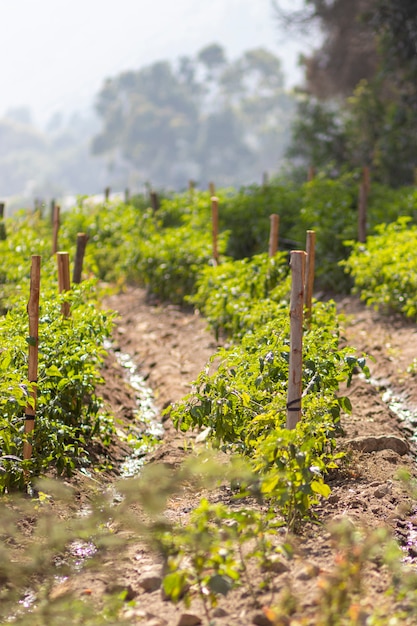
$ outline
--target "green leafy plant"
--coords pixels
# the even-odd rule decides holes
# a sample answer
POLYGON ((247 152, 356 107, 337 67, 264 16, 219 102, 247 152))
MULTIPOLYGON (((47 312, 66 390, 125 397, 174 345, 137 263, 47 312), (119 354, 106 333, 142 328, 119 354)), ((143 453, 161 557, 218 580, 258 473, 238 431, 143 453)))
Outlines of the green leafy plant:
POLYGON ((290 286, 288 275, 289 268, 286 253, 279 253, 271 258, 265 253, 238 261, 227 261, 216 267, 206 266, 201 270, 196 286, 196 293, 192 296, 187 298, 205 317, 215 332, 217 339, 221 333, 232 336, 235 340, 277 315, 277 308, 287 306, 290 286))
POLYGON ((24 299, 0 319, 0 328, 3 337, 7 337, 7 342, 3 344, 0 363, 5 375, 3 379, 1 396, 2 414, 0 421, 0 448, 3 459, 3 471, 0 476, 0 490, 10 489, 23 483, 23 469, 36 474, 50 466, 55 467, 58 473, 71 473, 75 467, 89 462, 89 450, 95 438, 103 444, 108 444, 114 428, 113 422, 96 390, 102 379, 100 368, 105 352, 102 341, 110 335, 112 327, 112 315, 98 309, 88 297, 93 294, 93 284, 84 283, 69 293, 58 296, 55 291, 44 289, 40 309, 39 332, 39 358, 36 412, 36 426, 32 440, 34 448, 33 458, 25 463, 21 460, 23 440, 24 408, 29 401, 27 375, 27 318, 24 299), (71 303, 71 316, 65 319, 61 314, 61 305, 64 298, 71 303))
POLYGON ((343 263, 344 267, 352 276, 354 280, 354 291, 368 304, 385 311, 397 311, 411 318, 416 318, 417 313, 416 292, 417 286, 415 278, 417 227, 411 223, 411 217, 402 217, 390 225, 383 224, 376 228, 377 234, 368 238, 366 244, 356 244, 348 260, 343 263))
POLYGON ((326 496, 330 493, 324 481, 326 471, 335 466, 334 439, 339 424, 340 410, 351 411, 349 400, 336 396, 341 381, 349 383, 356 366, 368 373, 364 357, 356 357, 350 348, 339 349, 339 334, 334 304, 316 305, 310 328, 305 333, 303 417, 297 430, 289 432, 285 429, 289 352, 289 318, 286 312, 244 336, 241 342, 228 348, 221 348, 212 360, 217 362, 214 373, 208 368, 200 374, 194 384, 194 390, 180 403, 168 409, 175 425, 183 431, 196 427, 206 429, 215 446, 250 456, 261 481, 261 493, 272 501, 289 527, 295 528, 300 520, 307 516, 319 496, 326 496))

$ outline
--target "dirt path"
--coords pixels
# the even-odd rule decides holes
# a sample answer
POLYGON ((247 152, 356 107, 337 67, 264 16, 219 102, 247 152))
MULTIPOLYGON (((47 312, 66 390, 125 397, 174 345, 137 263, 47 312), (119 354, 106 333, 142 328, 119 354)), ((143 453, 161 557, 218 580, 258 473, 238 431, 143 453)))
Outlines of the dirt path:
MULTIPOLYGON (((386 318, 366 308, 354 298, 346 298, 337 305, 347 315, 346 339, 349 344, 371 355, 376 361, 370 362, 371 374, 378 384, 370 384, 357 376, 348 392, 353 406, 352 416, 343 415, 344 436, 340 438, 339 446, 344 449, 351 440, 353 463, 331 480, 332 495, 316 510, 322 525, 308 525, 303 535, 296 538, 296 556, 283 571, 274 573, 267 589, 258 594, 258 606, 254 607, 252 599, 242 587, 221 600, 214 614, 213 624, 220 626, 241 626, 247 624, 272 624, 262 611, 262 606, 268 606, 290 590, 295 603, 294 621, 282 621, 282 624, 315 624, 307 618, 314 613, 320 577, 334 566, 336 556, 325 524, 334 519, 346 518, 370 528, 385 524, 400 536, 406 524, 417 530, 417 520, 407 492, 395 478, 399 467, 405 466, 415 474, 413 454, 406 453, 405 431, 397 417, 382 398, 390 390, 417 413, 417 388, 415 376, 407 372, 415 356, 417 326, 392 317, 386 318), (372 443, 371 437, 378 438, 373 443, 374 451, 367 451, 372 443), (367 435, 367 446, 359 439, 367 435), (302 614, 307 621, 295 621, 302 614)), ((114 349, 131 354, 155 395, 155 403, 160 410, 183 397, 190 389, 190 383, 195 379, 217 347, 202 318, 191 312, 185 312, 178 307, 147 303, 143 290, 130 289, 125 293, 109 297, 105 305, 118 311, 120 316, 114 338, 114 349)), ((151 626, 183 626, 204 623, 204 611, 198 599, 188 610, 164 601, 158 581, 153 588, 148 580, 160 577, 161 564, 142 543, 129 546, 116 562, 105 563, 99 578, 87 570, 72 581, 64 582, 81 595, 87 587, 92 601, 97 600, 116 585, 128 589, 134 605, 126 607, 125 615, 130 623, 151 626)), ((127 419, 131 418, 133 402, 128 388, 121 380, 117 364, 107 363, 105 395, 119 415, 127 419)), ((184 449, 184 440, 166 420, 164 443, 151 456, 151 461, 178 465, 187 453, 184 449)), ((381 602, 385 583, 385 573, 375 566, 367 574, 366 583, 369 607, 381 602)), ((170 512, 179 522, 185 520, 201 494, 188 490, 169 504, 170 512)), ((260 582, 262 574, 255 570, 249 573, 255 587, 260 582)))

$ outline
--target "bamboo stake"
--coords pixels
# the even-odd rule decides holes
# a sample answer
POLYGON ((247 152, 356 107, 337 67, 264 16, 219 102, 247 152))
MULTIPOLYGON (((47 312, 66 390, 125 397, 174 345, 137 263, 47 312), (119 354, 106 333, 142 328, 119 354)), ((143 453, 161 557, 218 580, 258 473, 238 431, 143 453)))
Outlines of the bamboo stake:
POLYGON ((58 205, 54 205, 53 222, 53 235, 52 250, 52 254, 56 254, 56 253, 58 249, 58 236, 60 224, 60 208, 58 205))
POLYGON ((108 202, 110 195, 111 189, 110 187, 106 187, 104 191, 104 197, 106 202, 108 202))
POLYGON ((305 271, 305 261, 306 253, 303 251, 291 251, 291 263, 292 281, 290 311, 290 346, 289 375, 287 399, 287 414, 286 427, 293 430, 301 417, 302 389, 302 357, 303 335, 303 309, 304 293, 305 271))
POLYGON ((126 188, 124 194, 124 200, 125 204, 128 204, 130 200, 130 189, 128 188, 126 188))
POLYGON ((315 231, 311 230, 307 230, 306 251, 307 255, 306 260, 306 275, 304 297, 304 302, 306 309, 306 316, 309 321, 311 317, 312 307, 312 299, 314 283, 315 263, 315 246, 316 236, 315 231))
POLYGON ((279 222, 279 214, 270 214, 270 226, 269 249, 269 256, 274 257, 278 249, 279 222))
MULTIPOLYGON (((69 260, 69 256, 68 252, 57 252, 58 280, 58 285, 60 293, 70 290, 70 279, 69 260)), ((61 308, 61 312, 63 317, 67 318, 70 314, 70 306, 69 302, 63 301, 61 308)))
POLYGON ((33 254, 31 263, 30 284, 30 292, 29 301, 27 307, 29 322, 29 341, 28 364, 28 380, 32 385, 30 393, 31 401, 27 403, 25 411, 25 421, 24 426, 25 440, 23 444, 23 460, 29 460, 32 455, 32 443, 28 440, 28 436, 33 432, 35 425, 36 405, 37 391, 36 386, 38 374, 38 339, 39 317, 40 274, 41 256, 33 254))
POLYGON ((87 243, 89 237, 84 233, 78 233, 77 236, 76 252, 73 271, 73 283, 78 285, 81 281, 84 256, 87 243))
POLYGON ((219 264, 218 243, 218 199, 215 195, 211 198, 212 216, 212 230, 213 254, 212 252, 214 264, 217 265, 219 264))
POLYGON ((308 171, 308 182, 310 182, 313 180, 314 180, 316 172, 314 166, 309 166, 308 171))
POLYGON ((216 195, 215 183, 213 182, 209 182, 209 188, 210 196, 212 197, 216 195))

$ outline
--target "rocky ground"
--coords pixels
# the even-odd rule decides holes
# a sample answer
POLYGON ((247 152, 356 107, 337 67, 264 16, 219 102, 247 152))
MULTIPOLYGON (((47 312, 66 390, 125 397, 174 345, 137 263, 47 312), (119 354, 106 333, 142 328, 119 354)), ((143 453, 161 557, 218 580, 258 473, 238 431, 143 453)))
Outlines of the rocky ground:
MULTIPOLYGON (((405 556, 412 564, 417 555, 417 544, 412 543, 417 533, 417 512, 407 490, 397 478, 398 470, 403 467, 415 474, 415 456, 412 438, 413 414, 417 412, 417 388, 415 375, 407 371, 416 355, 417 326, 399 318, 383 315, 366 308, 356 298, 348 297, 338 303, 340 311, 346 314, 345 336, 347 343, 370 355, 371 383, 356 375, 351 389, 341 391, 349 395, 353 408, 352 415, 343 415, 343 434, 338 441, 339 449, 350 449, 350 464, 330 478, 331 496, 317 508, 318 524, 308 524, 298 536, 292 539, 295 550, 295 557, 269 576, 269 583, 262 592, 257 592, 257 602, 245 588, 237 589, 222 599, 211 615, 212 623, 221 626, 288 624, 316 624, 317 600, 337 563, 337 551, 328 528, 330 521, 345 519, 366 528, 387 527, 403 544, 405 556), (273 620, 268 607, 279 606, 288 608, 287 614, 273 620), (396 413, 411 418, 404 422, 396 413)), ((129 354, 154 394, 154 402, 159 411, 182 398, 218 346, 200 315, 175 306, 149 302, 143 290, 130 288, 125 292, 109 297, 105 304, 119 313, 113 341, 113 351, 129 354)), ((151 626, 190 626, 208 622, 203 607, 198 598, 187 608, 181 604, 175 605, 165 600, 160 587, 161 561, 140 540, 129 543, 116 559, 111 554, 99 574, 88 568, 58 584, 53 591, 56 597, 70 590, 87 601, 100 603, 104 595, 115 588, 128 589, 128 599, 124 615, 130 623, 151 626)), ((105 364, 103 394, 121 421, 131 420, 135 403, 134 395, 123 377, 123 370, 112 356, 105 364)), ((162 463, 176 468, 190 452, 189 442, 165 418, 163 443, 147 455, 149 463, 162 463)), ((383 597, 387 577, 384 568, 375 565, 366 571, 365 602, 359 610, 357 624, 365 624, 367 611, 378 604, 382 607, 387 603, 387 615, 392 609, 392 601, 383 597)), ((169 501, 167 515, 184 523, 201 494, 190 485, 169 501)), ((86 501, 93 486, 85 476, 78 476, 77 487, 86 501)), ((126 445, 112 450, 115 467, 112 477, 117 478, 117 466, 127 454, 126 445)), ((255 570, 248 573, 255 591, 258 587, 262 574, 255 570)), ((209 497, 227 500, 227 494, 216 493, 209 497)))

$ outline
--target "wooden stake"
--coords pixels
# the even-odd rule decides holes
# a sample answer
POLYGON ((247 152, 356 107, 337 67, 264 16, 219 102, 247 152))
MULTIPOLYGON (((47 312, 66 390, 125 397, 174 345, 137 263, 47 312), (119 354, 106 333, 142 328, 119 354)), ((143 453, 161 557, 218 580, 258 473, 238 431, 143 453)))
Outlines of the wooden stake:
POLYGON ((124 196, 124 200, 125 204, 128 204, 130 200, 130 192, 129 188, 126 188, 125 191, 124 196))
POLYGON ((307 255, 306 260, 306 275, 304 295, 304 302, 306 309, 306 316, 309 321, 311 317, 312 305, 312 299, 314 284, 315 262, 315 246, 316 236, 315 231, 311 230, 307 230, 306 251, 307 255))
POLYGON ((56 253, 58 249, 58 236, 60 224, 60 208, 58 205, 54 205, 53 224, 53 235, 52 250, 52 254, 56 254, 56 253))
POLYGON ((150 195, 151 205, 152 208, 154 213, 155 213, 158 211, 159 207, 159 200, 158 195, 155 191, 151 191, 150 195))
POLYGON ((279 214, 270 214, 270 226, 269 249, 269 256, 274 257, 278 249, 279 222, 279 214))
POLYGON ((7 237, 6 232, 4 221, 5 204, 4 202, 0 202, 0 240, 6 240, 7 237))
POLYGON ((287 401, 287 414, 286 427, 293 430, 301 417, 302 389, 302 358, 303 336, 303 313, 306 253, 303 251, 291 251, 291 265, 292 281, 290 311, 290 346, 289 375, 287 401))
POLYGON ((310 166, 308 169, 308 182, 310 182, 313 180, 314 180, 316 172, 315 173, 315 168, 314 166, 310 166))
MULTIPOLYGON (((50 205, 50 218, 52 226, 54 224, 55 214, 55 210, 56 204, 55 199, 52 199, 50 205)), ((39 201, 35 201, 35 211, 41 208, 41 204, 39 201)))
POLYGON ((78 285, 81 281, 82 275, 83 261, 86 247, 88 239, 88 236, 84 233, 78 233, 77 235, 76 254, 74 263, 73 274, 73 283, 78 285))
POLYGON ((209 188, 210 196, 212 197, 216 195, 215 183, 213 182, 209 182, 209 188))
POLYGON ((360 185, 359 191, 358 212, 358 240, 361 244, 366 242, 366 230, 367 208, 367 198, 366 185, 363 180, 360 185))
POLYGON ((31 262, 30 285, 30 294, 27 308, 29 321, 29 341, 28 364, 28 381, 33 384, 30 394, 31 402, 28 402, 25 411, 25 415, 24 432, 26 436, 23 445, 23 460, 29 460, 32 455, 32 443, 26 439, 33 431, 35 426, 36 404, 37 393, 36 386, 38 374, 38 344, 39 310, 40 278, 41 256, 34 255, 31 262))
MULTIPOLYGON (((58 280, 58 285, 60 293, 70 290, 70 281, 69 260, 69 256, 68 252, 57 252, 58 280)), ((63 301, 61 308, 61 312, 64 317, 69 317, 70 313, 70 306, 69 302, 63 301)))
POLYGON ((365 188, 367 196, 369 195, 370 189, 370 182, 371 184, 370 177, 370 170, 369 166, 364 166, 362 172, 362 178, 365 188))
POLYGON ((358 213, 358 241, 361 243, 365 243, 367 234, 366 230, 368 198, 370 190, 370 170, 368 166, 364 166, 362 172, 362 179, 359 190, 358 213))
POLYGON ((111 188, 110 187, 106 187, 104 191, 104 197, 106 202, 108 201, 110 196, 111 190, 111 188))
POLYGON ((218 199, 215 195, 211 198, 212 216, 212 226, 213 258, 214 264, 217 265, 219 264, 218 243, 218 199))

